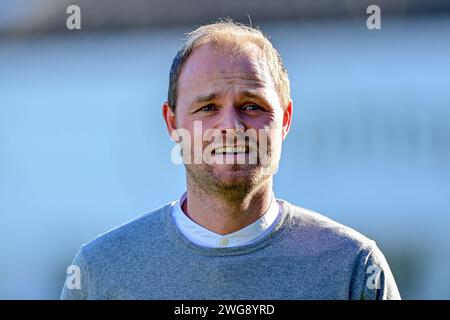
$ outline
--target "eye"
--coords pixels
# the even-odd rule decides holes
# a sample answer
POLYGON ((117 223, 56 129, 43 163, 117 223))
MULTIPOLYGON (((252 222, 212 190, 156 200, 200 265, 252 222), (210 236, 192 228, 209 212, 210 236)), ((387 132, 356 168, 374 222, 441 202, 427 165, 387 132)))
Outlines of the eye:
POLYGON ((243 110, 252 111, 262 110, 262 107, 256 104, 248 104, 242 107, 243 110))
POLYGON ((199 109, 198 111, 207 112, 208 112, 216 110, 216 106, 213 104, 209 104, 199 109))

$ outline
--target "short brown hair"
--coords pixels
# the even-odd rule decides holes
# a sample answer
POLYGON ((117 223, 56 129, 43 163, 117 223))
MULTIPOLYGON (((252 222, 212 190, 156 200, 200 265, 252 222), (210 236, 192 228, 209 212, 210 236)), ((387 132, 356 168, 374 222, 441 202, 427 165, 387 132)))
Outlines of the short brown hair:
POLYGON ((230 19, 221 19, 214 23, 202 26, 187 34, 186 42, 174 58, 170 70, 168 96, 168 103, 173 112, 176 110, 178 80, 183 66, 195 48, 202 44, 209 43, 217 47, 221 47, 228 48, 233 47, 237 49, 247 42, 256 44, 262 51, 265 57, 279 97, 280 103, 283 109, 286 108, 290 98, 290 89, 288 75, 283 63, 280 55, 269 40, 259 29, 239 23, 235 22, 230 19))

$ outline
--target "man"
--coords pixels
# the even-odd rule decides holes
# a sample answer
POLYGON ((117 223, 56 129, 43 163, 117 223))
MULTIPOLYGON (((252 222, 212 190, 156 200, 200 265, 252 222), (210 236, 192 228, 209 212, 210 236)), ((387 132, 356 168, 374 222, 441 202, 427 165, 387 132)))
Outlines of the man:
POLYGON ((353 230, 316 213, 275 198, 272 188, 273 176, 277 169, 281 153, 282 143, 289 131, 293 110, 288 77, 280 56, 266 37, 258 30, 229 21, 222 21, 196 29, 189 34, 186 43, 174 59, 170 74, 168 101, 163 104, 162 113, 169 133, 180 146, 186 170, 187 191, 181 198, 98 237, 80 249, 73 263, 78 269, 78 287, 69 274, 61 298, 66 299, 399 299, 400 295, 386 260, 374 242, 353 230))

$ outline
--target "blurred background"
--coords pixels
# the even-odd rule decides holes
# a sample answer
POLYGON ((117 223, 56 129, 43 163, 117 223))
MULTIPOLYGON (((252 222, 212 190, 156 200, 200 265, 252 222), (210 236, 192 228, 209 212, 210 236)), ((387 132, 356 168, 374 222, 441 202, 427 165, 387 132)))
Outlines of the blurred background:
POLYGON ((312 209, 353 228, 375 240, 388 259, 404 299, 450 299, 450 2, 442 0, 420 1, 205 0, 199 1, 145 0, 1 0, 0 5, 0 299, 58 299, 65 279, 65 271, 80 246, 98 235, 179 197, 185 190, 184 167, 172 164, 170 154, 172 146, 161 117, 161 104, 166 98, 171 60, 183 43, 184 33, 220 17, 228 17, 260 27, 271 39, 283 57, 290 76, 294 110, 293 125, 284 146, 281 164, 275 179, 275 195, 298 205, 312 209), (371 3, 381 7, 381 30, 368 30, 366 9, 371 3), (81 8, 81 30, 68 30, 66 8, 73 3, 81 8))

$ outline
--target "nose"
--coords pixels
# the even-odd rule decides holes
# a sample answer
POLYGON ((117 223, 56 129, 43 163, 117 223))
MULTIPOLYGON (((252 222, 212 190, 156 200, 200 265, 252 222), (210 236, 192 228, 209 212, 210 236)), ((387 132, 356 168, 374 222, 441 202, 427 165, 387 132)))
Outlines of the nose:
POLYGON ((230 107, 226 107, 221 110, 221 115, 218 120, 217 126, 216 126, 224 135, 227 131, 234 130, 244 130, 244 124, 242 120, 238 111, 234 106, 228 106, 230 107))

